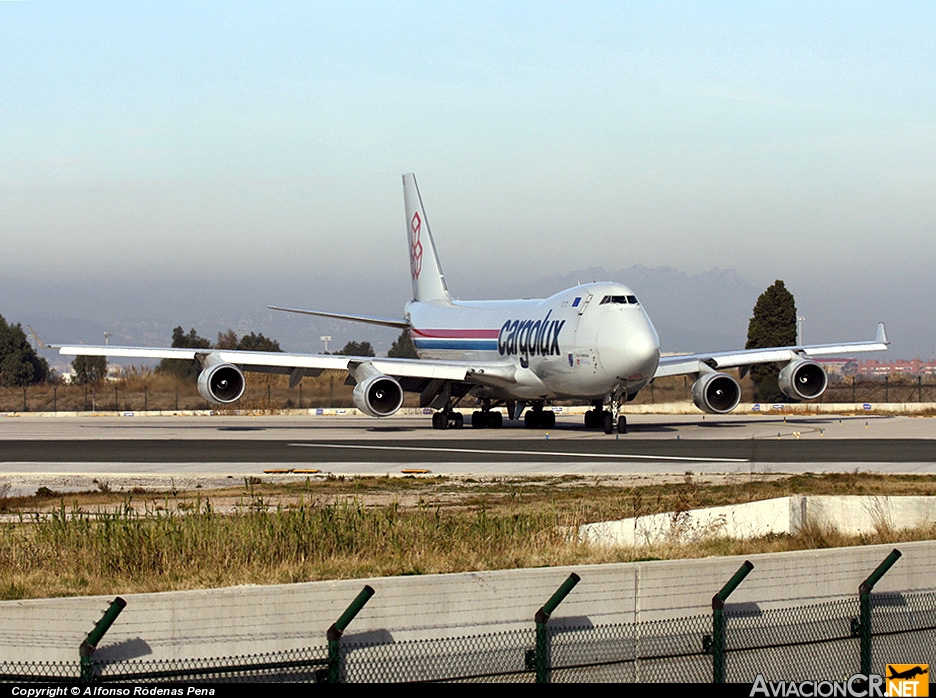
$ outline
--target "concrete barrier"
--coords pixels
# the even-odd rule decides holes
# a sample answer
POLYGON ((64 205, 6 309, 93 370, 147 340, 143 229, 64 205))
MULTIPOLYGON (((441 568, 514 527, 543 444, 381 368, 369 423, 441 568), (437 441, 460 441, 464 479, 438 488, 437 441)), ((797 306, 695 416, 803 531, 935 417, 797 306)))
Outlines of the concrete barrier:
MULTIPOLYGON (((857 596, 858 586, 895 546, 888 545, 695 560, 665 561, 319 582, 209 590, 124 595, 127 605, 94 654, 97 660, 138 659, 148 660, 234 656, 325 645, 325 632, 367 583, 377 592, 344 633, 343 641, 402 640, 464 636, 534 626, 534 615, 572 571, 582 579, 553 615, 549 624, 571 625, 625 623, 711 614, 711 599, 747 558, 755 567, 728 603, 768 610, 857 596)), ((0 603, 0 655, 10 661, 77 661, 79 645, 104 612, 114 596, 7 601, 0 603)), ((903 556, 876 588, 878 592, 932 590, 936 585, 936 541, 898 544, 903 556)))
POLYGON ((663 543, 689 543, 708 538, 750 538, 773 534, 788 535, 796 534, 808 526, 832 529, 847 535, 858 535, 914 528, 936 523, 936 498, 919 496, 810 496, 797 495, 741 504, 651 515, 582 525, 579 529, 579 539, 598 545, 631 546, 655 545, 663 543))

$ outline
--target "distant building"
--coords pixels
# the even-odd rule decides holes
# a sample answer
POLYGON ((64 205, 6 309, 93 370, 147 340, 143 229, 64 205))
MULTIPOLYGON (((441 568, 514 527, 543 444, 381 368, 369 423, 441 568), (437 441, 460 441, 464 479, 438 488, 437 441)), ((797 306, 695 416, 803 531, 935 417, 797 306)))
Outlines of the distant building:
POLYGON ((870 359, 859 362, 858 375, 866 377, 882 378, 893 375, 903 375, 915 377, 936 375, 936 361, 932 360, 926 361, 919 359, 906 360, 900 359, 889 361, 870 359))
POLYGON ((836 377, 851 376, 855 375, 858 369, 858 360, 851 358, 834 358, 832 359, 818 358, 814 360, 821 365, 826 371, 829 376, 836 377))

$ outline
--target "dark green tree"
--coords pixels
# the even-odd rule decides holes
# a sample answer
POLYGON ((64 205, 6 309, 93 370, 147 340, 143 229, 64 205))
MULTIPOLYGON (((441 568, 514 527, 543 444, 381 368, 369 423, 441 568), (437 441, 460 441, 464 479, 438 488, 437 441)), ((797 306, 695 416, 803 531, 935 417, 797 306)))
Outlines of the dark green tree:
POLYGON ((218 333, 218 340, 214 348, 221 349, 273 352, 281 352, 282 350, 279 345, 278 341, 267 338, 261 333, 252 333, 238 337, 237 333, 232 329, 228 329, 226 332, 218 333))
MULTIPOLYGON (((786 288, 783 280, 776 280, 757 300, 749 324, 746 348, 757 348, 790 346, 796 344, 796 310, 794 297, 786 288)), ((781 366, 775 363, 752 366, 751 372, 755 391, 755 400, 763 402, 778 402, 787 400, 786 396, 780 391, 777 379, 781 366)))
POLYGON ((251 333, 241 337, 237 344, 237 350, 272 352, 282 352, 278 341, 267 338, 261 333, 257 334, 251 333))
POLYGON ((373 357, 375 356, 375 352, 370 342, 362 342, 348 341, 343 348, 334 353, 340 355, 373 357))
MULTIPOLYGON (((158 367, 158 371, 174 374, 180 378, 192 382, 196 381, 201 369, 198 360, 162 359, 158 367)), ((172 331, 172 347, 202 349, 209 349, 211 345, 208 339, 199 336, 193 327, 187 335, 180 325, 172 331)))
POLYGON ((99 383, 105 379, 107 374, 107 358, 104 356, 77 356, 72 362, 72 367, 75 373, 75 383, 79 385, 86 385, 99 383))
POLYGON ((232 350, 237 349, 238 343, 238 338, 236 332, 232 329, 229 328, 226 332, 219 332, 217 341, 214 348, 232 350))
POLYGON ((30 345, 20 323, 9 325, 4 318, 0 315, 0 384, 7 387, 28 385, 46 381, 50 374, 48 363, 43 358, 38 356, 30 345))
POLYGON ((392 344, 387 354, 389 358, 418 358, 413 342, 407 330, 403 330, 399 336, 392 344))

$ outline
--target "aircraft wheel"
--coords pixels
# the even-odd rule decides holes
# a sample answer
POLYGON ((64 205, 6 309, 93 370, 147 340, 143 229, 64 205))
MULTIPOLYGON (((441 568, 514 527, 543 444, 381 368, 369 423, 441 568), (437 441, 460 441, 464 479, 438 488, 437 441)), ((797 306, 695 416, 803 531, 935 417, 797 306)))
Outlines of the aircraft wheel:
POLYGON ((450 414, 450 419, 452 428, 459 429, 463 427, 464 423, 464 417, 462 413, 458 412, 454 412, 450 414))
POLYGON ((555 427, 556 420, 556 416, 555 412, 551 411, 543 411, 541 417, 541 425, 543 428, 550 429, 555 427))
POLYGON ((612 434, 613 432, 614 422, 612 414, 606 411, 602 413, 602 425, 603 429, 606 434, 612 434))
POLYGON ((490 426, 488 422, 490 414, 479 410, 472 413, 471 422, 472 428, 484 428, 490 426))
POLYGON ((528 410, 524 416, 524 424, 526 428, 538 428, 540 425, 539 413, 533 410, 528 410))
POLYGON ((498 429, 502 427, 503 423, 503 414, 498 411, 491 411, 487 413, 487 426, 490 428, 498 429))
POLYGON ((619 415, 618 420, 617 429, 617 433, 622 434, 627 434, 627 423, 626 416, 622 415, 619 415))
POLYGON ((447 415, 443 412, 435 412, 432 416, 432 424, 434 429, 446 429, 448 426, 448 419, 447 415))
POLYGON ((590 410, 585 413, 584 418, 584 426, 588 429, 592 429, 598 427, 599 423, 598 416, 595 410, 590 410))

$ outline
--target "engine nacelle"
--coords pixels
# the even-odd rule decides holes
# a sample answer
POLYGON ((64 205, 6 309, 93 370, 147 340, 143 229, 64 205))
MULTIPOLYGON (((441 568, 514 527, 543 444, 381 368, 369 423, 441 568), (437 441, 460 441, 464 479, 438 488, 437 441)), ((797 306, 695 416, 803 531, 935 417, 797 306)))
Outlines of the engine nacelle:
POLYGON ((397 380, 392 377, 381 374, 375 374, 367 377, 357 383, 353 390, 353 399, 356 406, 367 415, 375 417, 384 417, 392 415, 401 408, 403 400, 403 389, 397 380))
POLYGON ((794 399, 813 399, 819 397, 826 389, 828 382, 827 375, 823 367, 814 361, 805 359, 794 359, 780 371, 778 381, 781 391, 788 397, 794 399))
POLYGON ((718 372, 711 372, 700 375, 692 387, 693 401, 698 408, 708 413, 721 414, 727 413, 736 408, 740 401, 741 391, 739 383, 730 375, 718 372))
POLYGON ((198 380, 198 389, 201 396, 206 400, 215 404, 229 404, 238 400, 243 394, 245 387, 245 378, 240 369, 235 365, 218 361, 212 362, 210 356, 205 367, 200 374, 198 380))

